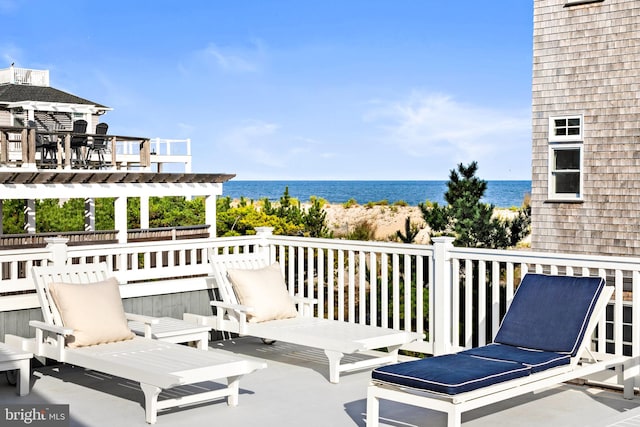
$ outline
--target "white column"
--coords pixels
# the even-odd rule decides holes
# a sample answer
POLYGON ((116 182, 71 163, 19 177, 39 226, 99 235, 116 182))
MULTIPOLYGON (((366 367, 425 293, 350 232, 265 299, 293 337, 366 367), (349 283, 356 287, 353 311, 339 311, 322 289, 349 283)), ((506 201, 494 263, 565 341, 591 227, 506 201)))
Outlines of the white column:
POLYGON ((25 201, 24 206, 24 230, 29 234, 36 234, 36 223, 35 200, 30 199, 25 201))
POLYGON ((209 226, 209 237, 216 237, 216 195, 206 195, 205 198, 205 224, 209 226))
POLYGON ((86 198, 84 201, 84 231, 95 231, 95 199, 91 198, 86 198))
POLYGON ((145 195, 140 195, 140 229, 149 229, 149 197, 145 195))
POLYGON ((119 243, 127 243, 127 197, 117 197, 114 202, 114 206, 115 228, 117 231, 117 239, 119 243))
POLYGON ((450 251, 453 247, 454 238, 450 237, 432 237, 434 245, 434 290, 433 307, 428 308, 434 310, 434 355, 446 354, 451 352, 452 346, 452 277, 450 251))

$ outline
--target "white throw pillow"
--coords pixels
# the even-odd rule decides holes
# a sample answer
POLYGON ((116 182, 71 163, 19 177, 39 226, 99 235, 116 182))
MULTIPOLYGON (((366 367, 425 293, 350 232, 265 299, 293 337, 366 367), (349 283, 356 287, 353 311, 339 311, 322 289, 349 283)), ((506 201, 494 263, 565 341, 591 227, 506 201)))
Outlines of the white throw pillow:
POLYGON ((73 348, 121 341, 131 339, 135 336, 128 326, 122 302, 118 283, 115 278, 110 278, 104 281, 84 284, 56 283, 49 284, 49 291, 52 296, 61 317, 64 326, 74 329, 74 335, 67 338, 67 345, 73 348))
POLYGON ((253 312, 247 315, 248 322, 259 322, 296 317, 297 313, 296 307, 287 290, 285 282, 278 263, 274 263, 270 266, 257 269, 228 269, 227 274, 240 303, 253 308, 253 312))

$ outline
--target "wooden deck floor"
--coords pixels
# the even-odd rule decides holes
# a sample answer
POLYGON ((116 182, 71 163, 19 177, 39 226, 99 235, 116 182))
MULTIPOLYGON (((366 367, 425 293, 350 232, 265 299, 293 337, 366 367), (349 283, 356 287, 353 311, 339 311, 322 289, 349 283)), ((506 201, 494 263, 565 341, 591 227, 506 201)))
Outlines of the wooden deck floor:
MULTIPOLYGON (((156 426, 209 426, 241 427, 254 425, 291 427, 365 426, 366 389, 370 371, 343 374, 339 385, 330 384, 327 379, 328 368, 325 356, 321 351, 282 343, 269 346, 254 338, 243 338, 221 344, 212 344, 210 351, 229 351, 267 360, 268 368, 244 377, 241 381, 240 401, 238 407, 229 407, 222 401, 160 413, 156 426)), ((0 375, 0 406, 10 404, 70 404, 71 426, 85 427, 145 426, 141 392, 136 383, 66 365, 34 366, 31 395, 20 398, 6 382, 4 375, 0 375)), ((619 392, 573 385, 561 385, 536 394, 530 394, 463 414, 463 427, 608 426, 622 427, 640 425, 640 396, 633 400, 624 400, 619 392)), ((382 425, 398 427, 413 426, 445 426, 446 422, 443 414, 390 402, 381 402, 382 425)))

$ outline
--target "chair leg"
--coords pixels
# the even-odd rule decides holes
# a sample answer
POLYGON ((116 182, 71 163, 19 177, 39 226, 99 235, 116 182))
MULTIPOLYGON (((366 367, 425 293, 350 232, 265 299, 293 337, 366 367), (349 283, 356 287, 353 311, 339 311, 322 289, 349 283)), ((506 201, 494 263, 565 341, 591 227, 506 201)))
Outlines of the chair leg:
POLYGON ((17 383, 17 391, 18 395, 23 396, 29 394, 30 384, 30 377, 31 373, 30 366, 30 361, 31 360, 27 359, 20 362, 19 377, 17 383))
POLYGON ((373 393, 374 389, 372 386, 370 386, 367 393, 366 410, 366 427, 379 427, 379 400, 377 396, 373 393))
POLYGON ((237 406, 239 399, 239 383, 241 376, 232 376, 227 378, 229 394, 227 398, 227 402, 228 406, 237 406))
POLYGON ((141 383, 140 385, 145 397, 145 419, 147 423, 151 424, 155 424, 157 420, 157 413, 158 409, 157 407, 158 399, 161 389, 158 387, 147 384, 141 383))
POLYGON ((335 384, 339 383, 340 362, 344 355, 343 353, 335 351, 325 350, 325 353, 329 360, 329 378, 330 382, 335 384))
POLYGON ((453 405, 453 406, 448 412, 448 422, 447 426, 450 427, 461 427, 461 413, 455 405, 453 405))

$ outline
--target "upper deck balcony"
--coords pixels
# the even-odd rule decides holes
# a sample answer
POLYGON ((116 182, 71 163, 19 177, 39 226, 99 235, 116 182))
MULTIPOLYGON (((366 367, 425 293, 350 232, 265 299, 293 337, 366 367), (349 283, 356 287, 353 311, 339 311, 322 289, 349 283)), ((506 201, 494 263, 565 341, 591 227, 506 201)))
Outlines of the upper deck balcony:
POLYGON ((5 69, 0 69, 0 84, 20 84, 38 86, 50 86, 49 74, 49 70, 36 70, 16 67, 12 66, 5 69))
POLYGON ((186 173, 190 173, 192 162, 190 139, 170 139, 138 137, 115 135, 107 135, 107 144, 102 155, 102 161, 97 152, 90 151, 92 140, 99 135, 91 134, 75 134, 71 131, 51 131, 39 132, 31 127, 0 126, 0 168, 18 167, 36 169, 117 169, 162 172, 166 165, 176 164, 186 173), (86 138, 88 142, 80 155, 84 157, 84 162, 77 162, 77 154, 72 148, 71 142, 74 135, 86 138), (52 142, 53 146, 46 151, 38 142, 43 138, 52 142))

